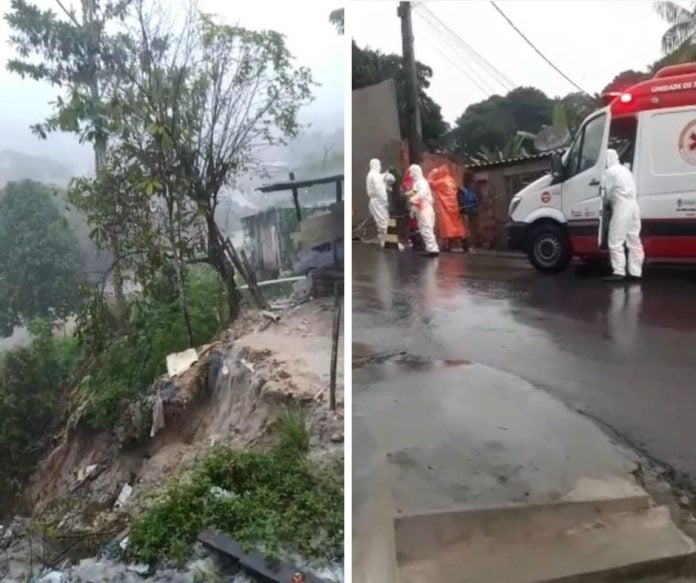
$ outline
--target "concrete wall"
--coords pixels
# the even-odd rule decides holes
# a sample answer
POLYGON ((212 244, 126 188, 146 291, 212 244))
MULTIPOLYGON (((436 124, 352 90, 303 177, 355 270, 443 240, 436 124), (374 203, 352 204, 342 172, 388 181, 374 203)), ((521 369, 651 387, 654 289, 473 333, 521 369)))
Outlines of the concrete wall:
POLYGON ((353 191, 350 200, 353 225, 357 224, 369 216, 368 201, 365 189, 365 178, 369 168, 369 160, 373 158, 381 159, 383 169, 391 166, 400 167, 400 156, 401 140, 396 98, 396 88, 393 80, 388 80, 378 84, 352 91, 352 177, 353 191))
MULTIPOLYGON (((295 208, 272 207, 257 214, 243 218, 244 244, 250 262, 259 280, 272 279, 278 277, 284 273, 291 272, 293 264, 298 256, 298 250, 292 239, 292 234, 298 232, 300 224, 297 220, 295 208)), ((301 207, 303 220, 311 217, 329 213, 333 205, 322 205, 314 207, 301 207)))
POLYGON ((502 249, 506 248, 506 238, 505 225, 507 221, 510 201, 516 192, 550 170, 550 161, 546 159, 525 161, 510 165, 479 169, 473 168, 472 172, 473 178, 482 195, 482 206, 479 210, 482 220, 485 224, 481 230, 486 232, 485 238, 491 247, 502 249))

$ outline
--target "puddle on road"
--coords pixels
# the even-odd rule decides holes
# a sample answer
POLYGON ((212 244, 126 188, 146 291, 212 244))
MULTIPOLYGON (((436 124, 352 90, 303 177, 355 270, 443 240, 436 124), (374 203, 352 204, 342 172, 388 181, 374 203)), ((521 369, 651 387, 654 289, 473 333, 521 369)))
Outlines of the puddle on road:
POLYGON ((353 370, 369 364, 388 364, 407 371, 426 371, 436 369, 469 366, 472 362, 465 359, 434 359, 430 357, 412 354, 404 351, 378 353, 368 344, 357 342, 353 342, 352 360, 353 370))

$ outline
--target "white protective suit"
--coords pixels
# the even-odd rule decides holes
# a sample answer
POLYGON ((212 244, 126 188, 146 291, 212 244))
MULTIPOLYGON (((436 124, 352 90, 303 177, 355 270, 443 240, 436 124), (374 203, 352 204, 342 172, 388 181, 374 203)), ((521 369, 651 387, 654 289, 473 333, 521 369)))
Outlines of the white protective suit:
POLYGON ((421 167, 416 164, 409 166, 409 172, 413 182, 413 189, 416 193, 411 197, 410 201, 416 211, 416 216, 418 221, 419 229, 427 253, 439 253, 439 249, 434 231, 435 221, 435 214, 433 204, 433 197, 428 182, 424 177, 421 167))
POLYGON ((631 171, 620 163, 616 149, 607 149, 607 168, 602 178, 607 198, 612 208, 612 213, 608 236, 608 244, 613 273, 618 276, 626 276, 626 257, 624 247, 624 243, 628 250, 628 273, 635 277, 641 277, 644 253, 640 238, 641 224, 640 210, 637 200, 636 184, 631 171))
POLYGON ((395 179, 388 173, 381 173, 381 162, 377 159, 370 160, 370 169, 366 178, 366 188, 369 199, 369 209, 377 227, 378 239, 381 246, 384 246, 388 227, 389 217, 389 207, 388 202, 387 185, 390 178, 392 183, 395 179))

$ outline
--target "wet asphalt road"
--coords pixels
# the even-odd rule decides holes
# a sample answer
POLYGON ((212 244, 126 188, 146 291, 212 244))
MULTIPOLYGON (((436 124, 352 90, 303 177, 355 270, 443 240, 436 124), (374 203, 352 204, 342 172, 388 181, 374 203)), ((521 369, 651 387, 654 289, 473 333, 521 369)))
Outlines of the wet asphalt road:
MULTIPOLYGON (((436 359, 461 359, 484 364, 520 377, 584 413, 649 457, 674 469, 680 479, 696 489, 696 269, 647 268, 642 284, 612 287, 602 282, 599 274, 576 267, 558 276, 545 276, 534 271, 524 259, 444 254, 437 259, 425 259, 411 252, 381 251, 374 246, 353 244, 353 331, 354 353, 385 354, 403 351, 436 359)), ((370 386, 369 376, 354 374, 354 400, 370 386)))

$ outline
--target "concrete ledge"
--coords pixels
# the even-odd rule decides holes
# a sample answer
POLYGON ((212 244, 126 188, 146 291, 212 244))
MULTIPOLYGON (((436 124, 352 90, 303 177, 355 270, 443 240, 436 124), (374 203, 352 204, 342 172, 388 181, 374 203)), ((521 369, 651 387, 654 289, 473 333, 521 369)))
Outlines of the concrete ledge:
POLYGON ((397 516, 394 521, 397 553, 415 560, 429 556, 438 549, 468 539, 473 536, 500 537, 512 531, 526 530, 535 535, 551 530, 574 527, 585 522, 597 519, 610 514, 624 513, 647 509, 651 503, 648 493, 642 492, 619 498, 559 502, 544 504, 512 504, 489 508, 465 508, 449 511, 428 512, 397 516))
MULTIPOLYGON (((683 574, 683 569, 694 555, 696 545, 675 526, 666 507, 653 507, 617 512, 602 511, 601 503, 594 501, 493 509, 454 513, 439 513, 435 516, 406 517, 396 522, 396 541, 400 583, 415 583, 423 581, 446 581, 450 583, 525 583, 631 581, 647 576, 683 574)), ((642 499, 628 499, 612 502, 611 507, 615 509, 623 503, 628 508, 642 503, 642 499)))

